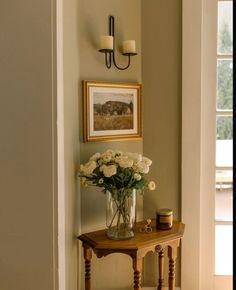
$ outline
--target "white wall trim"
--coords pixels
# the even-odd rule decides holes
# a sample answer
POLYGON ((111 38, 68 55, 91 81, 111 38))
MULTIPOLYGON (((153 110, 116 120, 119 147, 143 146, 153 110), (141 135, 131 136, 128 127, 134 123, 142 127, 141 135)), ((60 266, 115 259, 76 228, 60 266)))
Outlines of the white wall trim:
POLYGON ((63 65, 63 0, 56 0, 56 13, 57 35, 56 39, 57 43, 57 127, 58 159, 58 290, 66 290, 66 279, 65 275, 66 271, 65 266, 65 209, 65 177, 64 170, 65 166, 64 153, 64 92, 63 65))
MULTIPOLYGON (((142 287, 142 290, 155 290, 158 288, 154 287, 142 287)), ((180 290, 180 288, 179 287, 175 287, 175 290, 180 290)), ((163 290, 168 290, 168 287, 164 287, 163 290)))
POLYGON ((185 290, 189 289, 194 290, 199 290, 200 262, 199 256, 200 250, 200 194, 199 196, 200 188, 200 117, 201 113, 200 109, 201 101, 201 24, 201 1, 187 0, 183 0, 183 27, 182 76, 182 222, 186 224, 184 236, 182 241, 181 274, 181 287, 185 290))
POLYGON ((214 210, 214 163, 215 153, 214 149, 215 139, 214 134, 215 118, 215 68, 216 30, 215 16, 216 10, 216 0, 183 0, 183 36, 182 69, 182 220, 186 225, 182 246, 182 253, 181 288, 184 290, 192 289, 191 290, 213 289, 213 254, 214 228, 213 224, 214 210))
POLYGON ((217 1, 213 0, 203 0, 202 5, 202 58, 201 58, 202 73, 201 108, 201 173, 200 208, 200 289, 214 289, 214 248, 215 240, 214 236, 215 194, 215 171, 216 121, 215 109, 216 107, 216 65, 217 43, 217 1))

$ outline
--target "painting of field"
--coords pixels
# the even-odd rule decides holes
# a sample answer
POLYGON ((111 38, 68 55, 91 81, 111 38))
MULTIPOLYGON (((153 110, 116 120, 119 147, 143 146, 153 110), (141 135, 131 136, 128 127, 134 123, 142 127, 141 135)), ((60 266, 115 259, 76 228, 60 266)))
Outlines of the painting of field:
POLYGON ((94 131, 115 130, 130 130, 134 128, 133 113, 133 96, 129 94, 113 94, 112 97, 109 95, 96 93, 94 100, 93 109, 94 131))

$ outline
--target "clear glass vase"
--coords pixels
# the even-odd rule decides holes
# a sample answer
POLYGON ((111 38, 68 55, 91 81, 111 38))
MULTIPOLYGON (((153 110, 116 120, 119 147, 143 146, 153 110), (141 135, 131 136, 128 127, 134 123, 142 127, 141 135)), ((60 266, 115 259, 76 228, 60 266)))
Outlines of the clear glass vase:
POLYGON ((133 229, 135 224, 136 212, 136 191, 134 188, 131 193, 124 190, 120 191, 114 196, 108 191, 106 195, 107 200, 106 205, 106 217, 107 233, 107 237, 114 240, 124 240, 132 238, 134 235, 133 229))

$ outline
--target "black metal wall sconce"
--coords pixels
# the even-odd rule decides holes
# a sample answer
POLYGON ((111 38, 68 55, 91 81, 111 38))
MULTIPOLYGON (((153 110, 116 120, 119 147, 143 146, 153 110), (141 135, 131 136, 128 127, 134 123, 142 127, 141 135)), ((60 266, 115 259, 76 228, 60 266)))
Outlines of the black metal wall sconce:
POLYGON ((129 40, 123 41, 122 50, 122 55, 128 56, 128 64, 124 67, 119 67, 116 62, 115 57, 115 29, 114 16, 110 16, 109 19, 109 35, 101 36, 100 43, 100 47, 99 52, 101 52, 105 54, 105 63, 107 68, 110 69, 112 65, 112 61, 116 68, 120 70, 124 70, 128 68, 130 65, 130 60, 131 56, 133 56, 137 55, 136 48, 135 40, 129 40))

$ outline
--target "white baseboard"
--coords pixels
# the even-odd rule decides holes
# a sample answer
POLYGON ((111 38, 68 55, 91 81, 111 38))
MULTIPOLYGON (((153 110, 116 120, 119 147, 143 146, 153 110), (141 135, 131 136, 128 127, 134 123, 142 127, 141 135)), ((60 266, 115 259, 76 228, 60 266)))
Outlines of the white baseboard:
MULTIPOLYGON (((155 290, 158 288, 154 287, 142 287, 142 290, 155 290)), ((175 287, 175 290, 180 290, 180 288, 179 287, 175 287)), ((168 287, 164 287, 164 290, 168 290, 168 287)))
MULTIPOLYGON (((142 287, 142 290, 157 290, 157 287, 144 287, 146 286, 142 287)), ((134 288, 131 287, 129 288, 123 288, 124 290, 128 290, 129 289, 130 290, 134 288)), ((163 290, 168 290, 169 288, 168 287, 164 287, 163 290)), ((175 287, 175 290, 180 290, 180 287, 175 287)), ((100 287, 99 289, 95 289, 97 290, 101 290, 100 287)), ((115 289, 114 287, 113 289, 115 289)))

